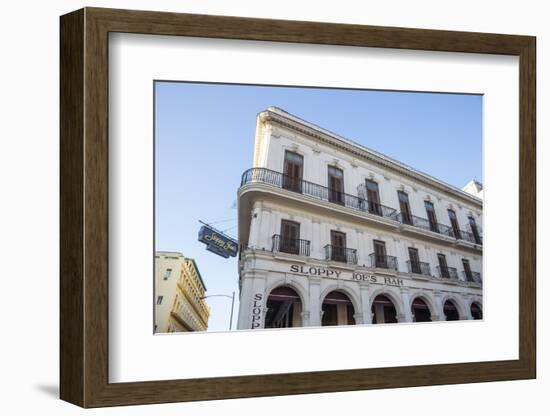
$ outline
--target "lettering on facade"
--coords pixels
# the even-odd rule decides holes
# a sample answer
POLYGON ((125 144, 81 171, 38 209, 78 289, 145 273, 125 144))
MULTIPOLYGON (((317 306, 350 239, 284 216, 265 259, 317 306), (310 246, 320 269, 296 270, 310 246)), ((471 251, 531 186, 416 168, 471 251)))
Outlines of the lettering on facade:
POLYGON ((319 267, 315 267, 311 266, 311 267, 306 266, 290 265, 291 272, 309 275, 325 277, 334 277, 339 278, 342 272, 340 271, 332 270, 319 267))
POLYGON ((381 277, 371 273, 354 272, 349 275, 340 271, 320 267, 297 265, 290 265, 290 272, 306 275, 340 279, 339 278, 356 281, 363 281, 375 284, 382 284, 390 286, 396 286, 400 287, 405 285, 403 279, 392 277, 381 277))
POLYGON ((256 293, 253 298, 252 313, 252 320, 251 329, 255 329, 260 327, 261 323, 262 306, 263 294, 259 293, 256 293))

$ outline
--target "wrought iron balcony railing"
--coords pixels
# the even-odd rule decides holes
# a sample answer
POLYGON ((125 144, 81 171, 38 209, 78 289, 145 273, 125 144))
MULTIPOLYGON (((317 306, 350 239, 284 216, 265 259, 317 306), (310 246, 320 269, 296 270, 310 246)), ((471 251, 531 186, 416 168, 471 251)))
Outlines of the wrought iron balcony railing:
POLYGON ((477 283, 482 283, 481 274, 478 272, 470 272, 462 271, 461 274, 465 281, 477 283))
POLYGON ((310 196, 320 200, 326 201, 359 211, 383 217, 421 229, 434 232, 443 235, 481 245, 482 241, 481 228, 477 226, 477 232, 472 232, 468 224, 469 231, 462 230, 456 235, 451 226, 433 222, 427 219, 408 214, 400 213, 395 209, 361 197, 348 194, 314 183, 297 178, 291 177, 282 173, 265 168, 251 168, 244 172, 241 179, 241 186, 251 183, 258 182, 310 196))
POLYGON ((397 259, 395 256, 381 255, 377 255, 376 253, 372 253, 369 255, 370 265, 372 267, 381 268, 394 270, 398 271, 397 259))
POLYGON ((454 231, 452 227, 441 223, 432 223, 427 219, 426 219, 409 214, 398 213, 397 216, 397 220, 403 224, 410 225, 415 227, 445 235, 460 240, 462 240, 481 245, 482 243, 482 239, 481 235, 474 235, 472 232, 463 230, 457 230, 458 233, 454 231))
POLYGON ((458 273, 456 268, 443 266, 445 267, 440 266, 436 266, 437 271, 440 278, 444 278, 458 280, 458 273))
POLYGON ((411 261, 409 260, 405 263, 407 263, 408 272, 411 273, 429 276, 431 276, 430 265, 429 263, 425 262, 415 261, 411 261))
POLYGON ((327 245, 324 247, 325 251, 325 259, 335 261, 347 263, 352 264, 357 264, 357 250, 349 248, 330 245, 327 245))
POLYGON ((264 168, 251 168, 244 172, 241 179, 241 186, 249 183, 258 182, 310 196, 321 200, 326 201, 340 205, 359 211, 366 212, 396 220, 397 211, 390 207, 368 201, 362 198, 342 192, 314 183, 300 179, 291 177, 279 172, 264 168))
POLYGON ((403 213, 399 213, 397 217, 398 221, 404 224, 409 225, 429 231, 435 232, 441 234, 451 237, 456 238, 454 233, 452 227, 448 226, 444 224, 431 222, 427 219, 415 216, 411 214, 404 215, 403 213))
POLYGON ((482 239, 482 230, 480 226, 476 224, 477 225, 473 226, 470 224, 466 224, 466 227, 465 227, 467 231, 463 232, 467 234, 466 238, 464 238, 473 243, 481 245, 483 244, 482 239))
POLYGON ((272 252, 280 252, 299 255, 302 256, 310 256, 310 241, 301 239, 292 239, 286 238, 277 234, 272 236, 272 252))

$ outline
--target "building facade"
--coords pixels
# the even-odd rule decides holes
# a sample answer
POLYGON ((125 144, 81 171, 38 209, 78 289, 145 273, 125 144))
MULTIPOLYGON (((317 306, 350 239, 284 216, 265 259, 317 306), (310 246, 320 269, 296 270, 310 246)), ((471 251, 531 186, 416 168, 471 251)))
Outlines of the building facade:
POLYGON ((174 252, 156 252, 155 261, 155 333, 202 331, 207 331, 210 310, 204 299, 206 288, 197 266, 193 259, 185 257, 182 253, 174 252))
POLYGON ((238 194, 240 256, 239 261, 240 285, 239 329, 476 319, 482 319, 482 199, 294 116, 280 109, 271 107, 258 115, 252 168, 244 172, 238 194))

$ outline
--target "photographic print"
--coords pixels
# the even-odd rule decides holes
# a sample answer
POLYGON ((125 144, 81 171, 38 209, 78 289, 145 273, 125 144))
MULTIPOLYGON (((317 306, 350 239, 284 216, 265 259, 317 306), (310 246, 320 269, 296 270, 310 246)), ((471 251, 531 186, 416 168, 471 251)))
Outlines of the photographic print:
POLYGON ((478 320, 483 318, 483 265, 482 95, 468 94, 386 91, 332 88, 156 81, 154 118, 155 210, 154 330, 156 334, 207 331, 260 330, 264 329, 478 320))

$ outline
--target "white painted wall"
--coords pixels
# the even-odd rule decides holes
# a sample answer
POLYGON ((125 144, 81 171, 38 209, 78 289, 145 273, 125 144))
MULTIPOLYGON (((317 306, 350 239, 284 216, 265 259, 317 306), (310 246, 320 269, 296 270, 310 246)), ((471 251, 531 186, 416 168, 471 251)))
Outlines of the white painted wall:
POLYGON ((437 253, 446 254, 448 266, 457 268, 460 280, 463 268, 461 259, 465 258, 469 260, 473 272, 481 272, 482 252, 473 252, 448 245, 402 235, 398 232, 384 231, 371 228, 368 221, 357 222, 347 221, 329 214, 325 215, 312 215, 307 212, 294 209, 279 203, 262 201, 255 204, 254 213, 250 230, 249 246, 256 249, 272 251, 272 236, 281 232, 281 220, 291 220, 300 224, 300 238, 310 241, 310 257, 316 259, 325 259, 324 245, 330 244, 330 231, 335 230, 345 233, 347 241, 347 248, 357 249, 358 265, 370 265, 368 255, 374 252, 373 239, 385 241, 387 255, 398 257, 399 272, 407 272, 406 260, 409 260, 408 247, 418 248, 420 261, 430 263, 432 275, 436 275, 437 253))
POLYGON ((481 207, 457 198, 451 198, 434 188, 409 178, 389 169, 385 169, 324 144, 304 134, 298 133, 291 129, 279 126, 268 127, 260 130, 260 134, 256 140, 257 151, 262 157, 254 167, 262 167, 279 172, 284 172, 284 159, 285 151, 293 151, 303 156, 303 179, 323 186, 328 186, 328 166, 336 166, 344 171, 344 192, 351 195, 357 196, 357 189, 366 179, 370 179, 378 183, 381 204, 399 210, 397 191, 404 187, 404 191, 408 193, 411 210, 411 214, 423 218, 427 218, 424 202, 429 198, 434 205, 438 222, 450 226, 450 221, 447 209, 451 208, 455 210, 460 228, 467 231, 468 215, 473 215, 478 225, 482 227, 481 207))

